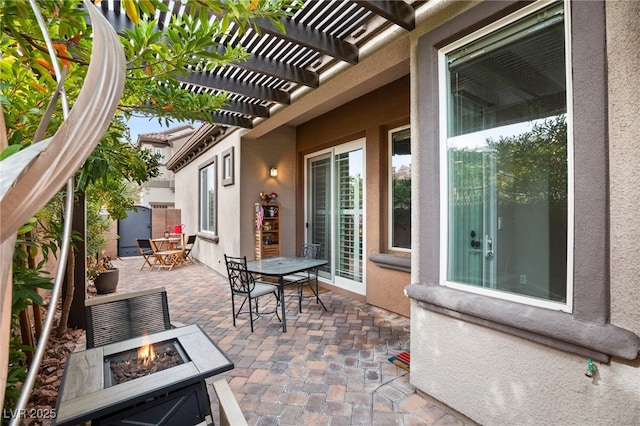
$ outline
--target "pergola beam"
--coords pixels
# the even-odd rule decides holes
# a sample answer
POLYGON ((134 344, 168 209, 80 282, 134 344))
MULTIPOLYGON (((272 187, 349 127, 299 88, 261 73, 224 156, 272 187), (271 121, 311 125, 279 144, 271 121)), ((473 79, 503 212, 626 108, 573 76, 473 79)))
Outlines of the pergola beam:
POLYGON ((359 50, 357 46, 331 36, 321 31, 315 30, 287 19, 281 19, 285 29, 285 33, 280 32, 267 18, 262 18, 255 21, 263 32, 273 35, 281 39, 307 47, 351 64, 358 64, 359 50))
POLYGON ((410 31, 415 28, 415 12, 412 6, 402 1, 385 0, 383 1, 354 1, 359 5, 372 12, 387 19, 396 24, 410 31))
POLYGON ((253 84, 249 82, 243 82, 233 79, 212 74, 205 72, 193 72, 188 75, 178 78, 182 82, 192 84, 212 89, 223 90, 229 92, 251 97, 257 99, 275 102, 283 104, 290 104, 290 94, 282 90, 274 89, 253 84))

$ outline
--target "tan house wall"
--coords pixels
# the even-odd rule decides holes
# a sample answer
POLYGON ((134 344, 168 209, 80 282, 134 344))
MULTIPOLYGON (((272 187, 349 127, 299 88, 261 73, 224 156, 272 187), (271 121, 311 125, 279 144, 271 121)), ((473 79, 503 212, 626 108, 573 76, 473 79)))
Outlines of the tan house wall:
POLYGON ((223 254, 234 256, 246 255, 248 260, 254 260, 254 205, 260 192, 275 192, 279 194, 282 236, 281 241, 282 255, 293 255, 297 254, 295 235, 294 199, 295 153, 295 133, 293 128, 284 127, 254 140, 242 140, 242 131, 230 132, 192 162, 176 173, 176 207, 182 211, 182 221, 185 225, 188 235, 195 232, 198 236, 191 256, 222 275, 227 275, 223 254), (199 232, 199 169, 215 157, 217 158, 218 196, 217 236, 212 234, 199 232), (233 184, 222 185, 222 154, 233 147, 234 179, 233 184), (278 177, 271 177, 268 170, 272 166, 278 167, 278 177))
POLYGON ((241 236, 241 246, 240 254, 246 255, 248 260, 253 260, 255 256, 254 243, 255 239, 254 212, 254 203, 258 201, 260 192, 277 193, 280 206, 280 245, 281 255, 294 256, 298 253, 300 244, 297 243, 295 236, 296 228, 295 203, 294 194, 296 170, 295 153, 295 128, 284 126, 254 140, 243 140, 241 146, 241 194, 239 210, 241 217, 241 228, 238 232, 241 236), (278 167, 278 177, 270 177, 269 170, 271 166, 278 167))
MULTIPOLYGON (((304 189, 303 184, 304 156, 313 152, 360 138, 365 137, 366 208, 365 251, 364 258, 366 262, 365 270, 366 302, 406 316, 410 314, 410 303, 403 293, 404 287, 409 284, 410 277, 409 273, 379 267, 368 259, 372 254, 390 252, 387 250, 388 160, 387 133, 389 129, 409 124, 409 77, 404 77, 297 127, 297 164, 298 170, 296 186, 296 216, 298 225, 296 235, 298 246, 302 243, 304 235, 304 189)), ((409 257, 409 252, 400 254, 409 257)))
MULTIPOLYGON (((640 356, 631 361, 613 358, 608 362, 596 362, 597 374, 592 378, 586 377, 587 357, 429 310, 419 301, 413 299, 411 315, 411 383, 424 392, 482 424, 493 425, 623 425, 640 424, 640 356)), ((637 136, 640 132, 637 113, 640 109, 640 81, 637 77, 637 70, 640 65, 640 31, 636 22, 640 12, 640 2, 613 1, 606 3, 608 125, 609 183, 609 240, 600 243, 609 246, 610 324, 640 335, 640 315, 637 304, 640 298, 638 250, 637 243, 640 239, 640 217, 638 213, 640 194, 640 174, 637 165, 640 160, 640 147, 637 136)), ((426 272, 422 270, 422 259, 432 247, 417 247, 412 267, 413 281, 420 282, 426 272)), ((417 41, 421 34, 416 31, 412 36, 412 75, 414 84, 420 77, 417 70, 417 41)), ((412 96, 413 126, 419 126, 419 116, 415 90, 412 96)), ((414 241, 419 240, 424 233, 414 229, 414 241)), ((414 156, 414 162, 426 163, 428 159, 414 156)), ((427 200, 419 199, 420 206, 427 204, 427 200)))

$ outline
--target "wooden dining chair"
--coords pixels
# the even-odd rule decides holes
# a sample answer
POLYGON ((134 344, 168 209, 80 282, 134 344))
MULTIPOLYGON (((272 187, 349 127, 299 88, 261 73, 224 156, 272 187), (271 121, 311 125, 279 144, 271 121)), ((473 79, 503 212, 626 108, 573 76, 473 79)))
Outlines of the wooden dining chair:
POLYGON ((182 246, 183 252, 182 256, 183 260, 186 264, 193 264, 195 263, 191 257, 190 258, 190 253, 195 243, 196 239, 196 235, 191 235, 187 236, 185 241, 182 246))
POLYGON ((279 305, 278 291, 278 287, 272 284, 260 281, 256 281, 252 273, 248 272, 247 267, 246 256, 240 257, 233 257, 225 255, 225 260, 231 291, 233 325, 236 326, 236 318, 242 313, 248 313, 250 318, 251 332, 253 332, 254 315, 259 316, 263 314, 270 314, 275 313, 279 321, 281 320, 277 310, 279 305), (273 311, 265 312, 259 312, 258 303, 259 297, 272 293, 276 300, 276 306, 273 311), (239 296, 244 298, 240 306, 236 312, 235 307, 235 296, 239 296), (243 312, 242 309, 248 300, 248 311, 243 312))
POLYGON ((149 239, 136 239, 136 243, 139 251, 144 260, 143 264, 140 268, 140 271, 147 267, 151 270, 153 270, 157 261, 154 255, 154 251, 152 247, 149 239))
POLYGON ((155 257, 156 261, 154 265, 160 269, 165 268, 172 270, 174 266, 180 265, 183 261, 182 257, 183 253, 183 249, 179 249, 159 250, 153 241, 150 241, 153 252, 153 256, 155 257))

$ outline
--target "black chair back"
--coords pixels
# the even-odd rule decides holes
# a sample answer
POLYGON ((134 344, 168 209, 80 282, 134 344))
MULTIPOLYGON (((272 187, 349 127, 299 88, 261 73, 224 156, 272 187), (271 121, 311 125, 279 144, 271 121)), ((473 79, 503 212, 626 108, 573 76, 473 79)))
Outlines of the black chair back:
POLYGON ((136 239, 136 242, 138 246, 141 251, 141 253, 147 254, 151 254, 154 252, 153 251, 150 240, 148 239, 136 239))
POLYGON ((301 250, 299 257, 302 257, 310 259, 315 259, 320 257, 320 253, 321 245, 319 244, 308 243, 304 243, 301 250))
POLYGON ((249 293, 253 291, 255 287, 255 280, 252 274, 247 271, 246 256, 240 257, 233 257, 225 255, 225 261, 229 280, 232 292, 241 293, 249 293))
POLYGON ((91 348, 170 329, 171 327, 166 289, 162 287, 126 294, 121 294, 85 300, 85 308, 87 327, 86 332, 87 348, 91 348))

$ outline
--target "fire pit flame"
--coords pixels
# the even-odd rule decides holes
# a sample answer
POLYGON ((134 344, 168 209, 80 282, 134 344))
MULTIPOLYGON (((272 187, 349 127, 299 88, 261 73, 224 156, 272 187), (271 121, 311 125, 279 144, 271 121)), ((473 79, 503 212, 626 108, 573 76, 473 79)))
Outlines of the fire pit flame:
POLYGON ((189 362, 189 358, 176 340, 170 340, 153 344, 144 336, 141 346, 122 353, 116 354, 105 358, 105 387, 108 387, 151 374, 179 365, 185 362, 189 362))
POLYGON ((152 361, 156 358, 156 355, 152 345, 145 341, 145 344, 139 348, 137 353, 138 359, 145 367, 152 361))

